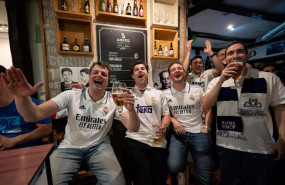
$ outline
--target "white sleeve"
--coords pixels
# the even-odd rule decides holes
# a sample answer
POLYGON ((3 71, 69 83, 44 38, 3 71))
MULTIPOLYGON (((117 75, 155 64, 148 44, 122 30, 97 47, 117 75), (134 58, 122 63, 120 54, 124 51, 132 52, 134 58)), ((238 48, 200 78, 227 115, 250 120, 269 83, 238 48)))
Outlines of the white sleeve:
POLYGON ((51 100, 55 102, 59 108, 60 111, 63 110, 68 107, 69 103, 71 102, 73 94, 72 90, 68 90, 66 91, 65 91, 61 93, 55 97, 51 99, 51 100))

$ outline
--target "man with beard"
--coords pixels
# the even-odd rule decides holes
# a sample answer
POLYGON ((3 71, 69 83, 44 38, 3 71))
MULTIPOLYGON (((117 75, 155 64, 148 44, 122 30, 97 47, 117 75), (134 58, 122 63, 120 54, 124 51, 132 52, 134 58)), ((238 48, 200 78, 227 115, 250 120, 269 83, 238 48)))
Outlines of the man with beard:
MULTIPOLYGON (((108 64, 100 61, 90 66, 89 84, 89 88, 76 89, 65 91, 48 101, 38 106, 33 103, 29 97, 29 95, 33 94, 44 84, 41 82, 32 87, 27 81, 21 70, 13 67, 7 71, 7 75, 2 74, 1 78, 5 87, 15 96, 16 105, 20 114, 28 121, 37 121, 54 113, 67 108, 68 116, 68 121, 65 130, 65 136, 58 148, 54 151, 50 157, 51 168, 53 184, 65 184, 72 180, 73 175, 77 172, 83 161, 98 179, 98 184, 104 184, 121 185, 125 184, 123 174, 120 166, 115 155, 109 139, 108 133, 112 125, 114 114, 119 113, 110 93, 105 90, 108 84, 110 70, 108 64)), ((123 100, 126 109, 123 114, 126 118, 121 121, 128 130, 135 132, 139 130, 139 120, 134 107, 134 98, 131 92, 127 89, 121 89, 126 93, 123 95, 118 95, 119 99, 123 100)), ((46 184, 46 175, 44 170, 37 184, 46 184)))
POLYGON ((171 134, 170 139, 169 154, 167 163, 168 165, 168 169, 172 175, 172 184, 176 184, 176 174, 185 170, 185 161, 187 152, 190 151, 196 170, 196 177, 200 185, 201 184, 212 184, 212 158, 210 136, 208 133, 207 129, 201 129, 204 124, 201 119, 202 109, 201 110, 203 90, 201 87, 195 85, 191 85, 187 82, 185 82, 184 77, 186 73, 183 67, 180 63, 176 62, 169 66, 168 70, 169 72, 169 77, 172 81, 172 86, 163 92, 167 99, 171 116, 171 120, 174 130, 171 134))
POLYGON ((166 129, 170 123, 170 117, 167 102, 162 92, 148 85, 148 65, 143 61, 135 62, 131 70, 132 76, 135 82, 135 87, 131 90, 135 97, 135 107, 140 120, 140 127, 138 132, 132 132, 131 130, 127 130, 126 135, 126 142, 123 151, 123 169, 127 185, 165 185, 166 179, 166 141, 164 136, 166 129), (162 141, 160 142, 156 143, 153 138, 155 134, 162 141), (154 134, 154 128, 157 127, 158 131, 154 134))
POLYGON ((222 184, 232 185, 237 183, 242 172, 246 184, 258 185, 263 184, 267 184, 270 177, 272 165, 272 158, 279 160, 285 156, 285 89, 280 80, 276 75, 269 73, 258 71, 258 70, 246 67, 246 63, 249 58, 247 47, 243 42, 232 42, 226 49, 226 58, 227 66, 222 72, 221 76, 211 81, 203 98, 203 109, 210 109, 216 102, 217 108, 217 131, 216 133, 217 139, 216 143, 220 162, 222 184), (279 131, 279 138, 276 143, 272 136, 273 131, 272 120, 269 111, 269 105, 273 107, 274 112, 279 131), (243 67, 242 75, 235 83, 233 78, 238 74, 237 71, 240 66, 243 67))

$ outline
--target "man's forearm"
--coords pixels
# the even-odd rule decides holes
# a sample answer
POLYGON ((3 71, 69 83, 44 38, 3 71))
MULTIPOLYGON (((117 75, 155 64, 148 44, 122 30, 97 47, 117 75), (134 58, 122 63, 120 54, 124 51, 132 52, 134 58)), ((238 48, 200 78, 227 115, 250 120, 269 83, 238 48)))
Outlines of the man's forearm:
POLYGON ((222 85, 223 83, 223 81, 219 80, 215 86, 209 91, 211 92, 209 92, 203 96, 203 101, 202 99, 203 104, 203 106, 202 104, 203 110, 204 112, 208 112, 216 102, 222 85))
POLYGON ((128 131, 129 130, 133 132, 137 132, 139 130, 140 126, 140 120, 135 110, 131 110, 133 111, 128 111, 129 113, 128 127, 128 131))

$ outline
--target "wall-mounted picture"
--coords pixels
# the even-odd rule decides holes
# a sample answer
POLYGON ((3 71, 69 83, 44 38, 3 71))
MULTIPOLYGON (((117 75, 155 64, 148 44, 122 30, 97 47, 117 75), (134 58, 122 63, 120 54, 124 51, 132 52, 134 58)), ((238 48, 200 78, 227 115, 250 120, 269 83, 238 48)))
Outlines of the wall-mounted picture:
POLYGON ((61 90, 62 92, 69 89, 69 88, 71 84, 75 84, 78 83, 79 77, 79 73, 78 69, 80 69, 77 67, 60 67, 60 73, 61 77, 60 75, 61 83, 61 90))
POLYGON ((89 79, 89 68, 85 67, 81 68, 78 69, 79 73, 79 78, 78 82, 81 84, 85 85, 85 87, 88 83, 89 79))
POLYGON ((158 89, 163 90, 164 90, 170 87, 171 85, 171 81, 168 77, 169 74, 167 69, 154 69, 152 72, 153 86, 158 89))
POLYGON ((282 42, 278 42, 270 44, 267 45, 266 54, 266 55, 270 55, 284 52, 284 49, 285 41, 280 41, 282 42))

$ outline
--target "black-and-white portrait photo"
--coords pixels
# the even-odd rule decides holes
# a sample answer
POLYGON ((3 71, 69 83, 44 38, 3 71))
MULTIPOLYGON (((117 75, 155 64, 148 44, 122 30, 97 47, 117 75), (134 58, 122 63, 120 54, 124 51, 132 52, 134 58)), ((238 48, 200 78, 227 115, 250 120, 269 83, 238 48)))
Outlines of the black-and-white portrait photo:
POLYGON ((153 84, 154 84, 153 86, 158 89, 163 90, 169 88, 171 85, 171 81, 168 77, 169 74, 167 69, 154 69, 152 74, 153 84))
POLYGON ((75 84, 78 83, 78 68, 76 67, 61 67, 60 70, 61 78, 60 76, 61 82, 61 90, 62 92, 69 89, 69 88, 71 84, 75 84))

